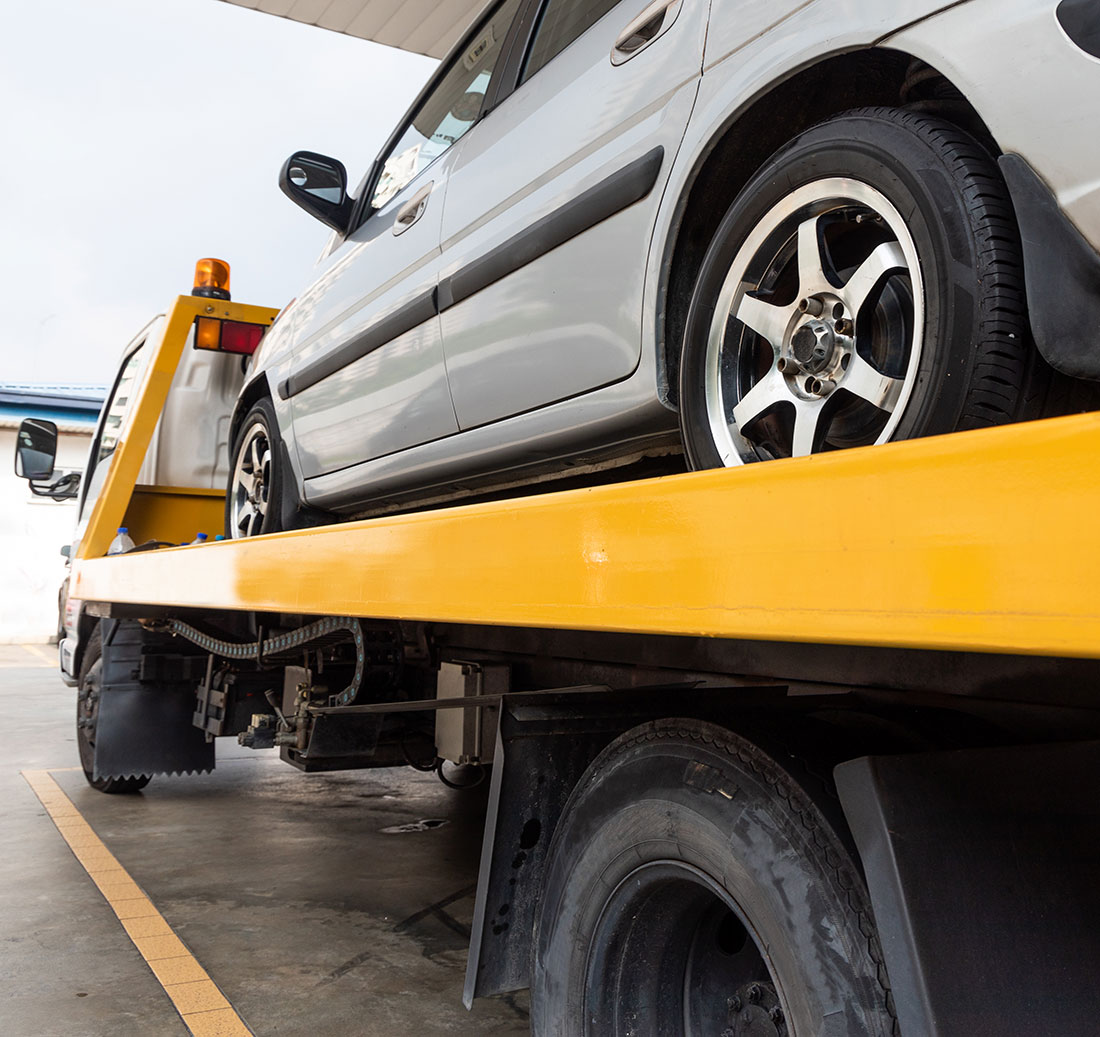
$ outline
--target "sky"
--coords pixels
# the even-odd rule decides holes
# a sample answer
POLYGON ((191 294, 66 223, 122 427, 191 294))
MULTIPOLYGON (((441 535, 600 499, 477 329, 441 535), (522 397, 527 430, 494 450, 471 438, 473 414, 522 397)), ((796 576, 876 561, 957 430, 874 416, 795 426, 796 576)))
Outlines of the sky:
POLYGON ((103 383, 111 380, 119 353, 134 334, 177 295, 190 292, 195 260, 210 255, 230 262, 234 300, 281 308, 306 284, 329 231, 288 200, 277 188, 278 171, 289 153, 304 148, 343 160, 355 185, 436 65, 435 60, 211 0, 3 0, 0 19, 0 382, 103 383))

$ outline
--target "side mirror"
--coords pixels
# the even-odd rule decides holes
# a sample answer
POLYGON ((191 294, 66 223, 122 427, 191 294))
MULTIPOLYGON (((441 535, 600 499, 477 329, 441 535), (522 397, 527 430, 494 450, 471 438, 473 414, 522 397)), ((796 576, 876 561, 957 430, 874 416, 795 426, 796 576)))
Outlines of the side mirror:
POLYGON ((337 160, 315 153, 300 151, 291 156, 284 165, 279 176, 279 188, 295 203, 323 223, 340 233, 347 232, 353 202, 346 192, 347 178, 345 167, 337 160))
POLYGON ((17 435, 15 462, 15 472, 18 477, 33 481, 49 479, 53 474, 56 455, 58 436, 57 425, 52 421, 40 419, 25 419, 20 425, 17 435))

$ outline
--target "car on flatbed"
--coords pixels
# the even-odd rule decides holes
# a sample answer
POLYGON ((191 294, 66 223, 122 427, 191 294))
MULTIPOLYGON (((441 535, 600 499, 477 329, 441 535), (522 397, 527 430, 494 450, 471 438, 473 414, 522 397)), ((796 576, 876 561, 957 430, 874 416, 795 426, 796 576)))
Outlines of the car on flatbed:
POLYGON ((1100 323, 1100 140, 1094 132, 1100 87, 1097 7, 1081 0, 723 3, 506 0, 490 4, 447 56, 351 196, 341 162, 309 151, 293 154, 280 176, 283 191, 334 231, 316 273, 266 336, 234 413, 227 533, 238 536, 483 494, 655 458, 656 470, 728 466, 996 424, 1067 411, 1065 378, 1100 379, 1095 329, 1100 323))

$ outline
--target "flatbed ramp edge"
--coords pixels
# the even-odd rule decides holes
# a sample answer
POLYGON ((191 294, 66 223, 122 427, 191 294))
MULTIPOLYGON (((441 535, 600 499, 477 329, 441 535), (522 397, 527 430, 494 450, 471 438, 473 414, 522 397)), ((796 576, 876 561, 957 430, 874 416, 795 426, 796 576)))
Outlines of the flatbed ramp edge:
MULTIPOLYGON (((546 651, 538 633, 669 635, 690 645, 694 639, 924 650, 929 657, 997 654, 1067 661, 1070 684, 1089 674, 1066 712, 1066 699, 1037 714, 1041 691, 1013 704, 1016 729, 1006 744, 922 742, 927 698, 879 702, 888 727, 919 736, 900 756, 868 742, 834 771, 836 788, 866 881, 902 1037, 1087 1034, 1099 1013, 1100 817, 1094 791, 1100 770, 1100 726, 1079 707, 1090 701, 1097 671, 1074 669, 1071 661, 1100 659, 1099 563, 1094 547, 1100 415, 1085 415, 720 471, 477 504, 234 541, 102 557, 115 527, 134 514, 150 527, 172 521, 189 491, 133 485, 184 342, 184 334, 207 301, 179 298, 71 569, 71 593, 106 618, 103 697, 122 725, 98 736, 95 768, 109 774, 136 774, 133 761, 139 750, 214 762, 210 734, 191 726, 195 684, 182 680, 199 660, 172 655, 156 622, 148 629, 124 619, 285 613, 533 632, 534 652, 546 651)), ((840 692, 819 698, 793 689, 785 701, 783 678, 731 679, 731 686, 688 680, 683 685, 505 692, 491 695, 491 662, 440 665, 438 699, 314 708, 306 703, 299 731, 308 719, 312 747, 340 721, 373 724, 382 713, 458 705, 443 699, 443 667, 472 707, 441 712, 476 716, 473 745, 483 746, 482 718, 493 718, 497 738, 464 1000, 539 980, 531 949, 545 883, 562 853, 557 834, 577 815, 582 776, 601 764, 612 741, 648 722, 679 716, 702 730, 742 732, 764 700, 779 707, 767 715, 794 731, 810 713, 842 711, 846 683, 819 660, 819 679, 840 692)), ((781 1012, 762 1026, 753 990, 718 991, 730 1033, 791 1033, 781 1012)), ((688 768, 685 789, 705 798, 715 791, 706 766, 688 768)), ((198 724, 215 701, 213 654, 200 687, 198 724)), ((216 494, 188 501, 188 519, 221 511, 216 494)), ((244 319, 239 304, 219 303, 227 319, 244 319)), ((273 320, 274 312, 250 308, 251 320, 273 320)), ((843 1013, 827 1023, 854 1032, 843 1013)))
POLYGON ((1100 453, 1100 415, 1088 414, 828 455, 397 516, 241 540, 98 559, 82 557, 73 566, 72 594, 87 601, 526 626, 1100 658, 1100 557, 1093 547, 1100 501, 1094 461, 1100 453))

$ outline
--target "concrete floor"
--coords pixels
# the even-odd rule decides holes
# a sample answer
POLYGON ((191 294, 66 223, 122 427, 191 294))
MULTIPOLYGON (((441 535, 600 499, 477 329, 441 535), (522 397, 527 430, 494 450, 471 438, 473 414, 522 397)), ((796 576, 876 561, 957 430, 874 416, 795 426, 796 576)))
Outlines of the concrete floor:
POLYGON ((273 751, 255 752, 219 741, 218 769, 210 775, 155 779, 141 795, 107 796, 88 788, 77 764, 74 730, 75 692, 60 684, 47 649, 0 645, 0 708, 10 728, 0 782, 7 836, 0 854, 0 1032, 7 1037, 175 1037, 189 1033, 155 978, 19 772, 46 768, 180 937, 255 1034, 361 1037, 466 1033, 483 1037, 529 1034, 526 993, 479 1001, 469 1014, 460 1003, 481 836, 484 792, 451 792, 434 778, 407 769, 304 775, 279 761, 273 751), (383 834, 381 829, 427 818, 446 819, 443 826, 407 834, 383 834))

